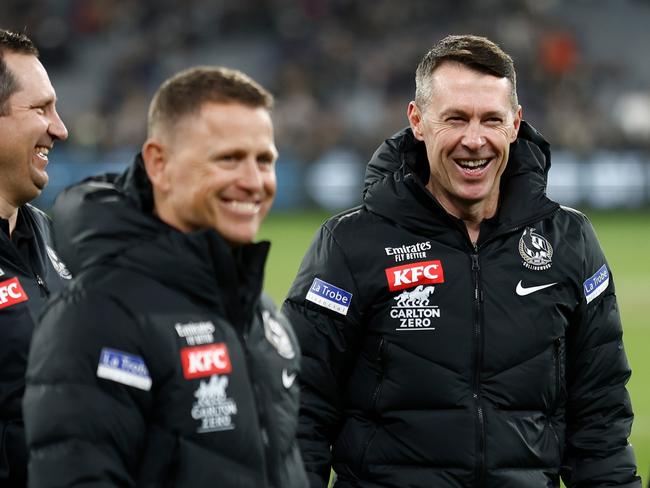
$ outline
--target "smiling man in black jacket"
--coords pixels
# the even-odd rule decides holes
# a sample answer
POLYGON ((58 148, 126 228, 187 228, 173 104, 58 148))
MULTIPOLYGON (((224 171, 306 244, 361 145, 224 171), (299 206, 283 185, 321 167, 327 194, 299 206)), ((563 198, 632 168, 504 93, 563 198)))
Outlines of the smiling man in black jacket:
POLYGON ((24 407, 27 438, 30 449, 30 487, 161 487, 304 488, 307 483, 295 436, 297 426, 299 350, 289 323, 261 293, 264 264, 270 244, 251 243, 276 193, 275 164, 277 156, 270 113, 272 95, 243 73, 223 68, 201 67, 184 71, 166 81, 156 93, 149 111, 149 137, 131 167, 122 176, 93 178, 70 189, 57 199, 54 211, 60 250, 76 276, 71 287, 50 303, 35 334, 30 353, 24 407))
POLYGON ((48 155, 55 142, 67 138, 67 131, 56 110, 56 95, 45 69, 38 59, 38 50, 31 40, 24 35, 0 29, 0 485, 4 488, 25 487, 27 460, 21 406, 25 385, 25 374, 29 346, 36 320, 47 298, 61 287, 70 274, 53 250, 49 217, 28 203, 39 196, 49 179, 47 173, 48 155))
POLYGON ((433 47, 417 68, 415 100, 408 105, 410 127, 384 142, 367 167, 363 205, 329 219, 320 230, 305 257, 284 307, 298 335, 303 353, 302 393, 299 441, 312 487, 326 487, 331 465, 338 476, 335 487, 535 488, 558 487, 562 476, 567 487, 640 487, 632 448, 628 443, 633 414, 625 386, 630 374, 622 343, 622 335, 612 275, 587 217, 550 200, 544 195, 551 150, 541 135, 523 121, 517 98, 513 60, 489 39, 473 36, 449 36, 433 47))

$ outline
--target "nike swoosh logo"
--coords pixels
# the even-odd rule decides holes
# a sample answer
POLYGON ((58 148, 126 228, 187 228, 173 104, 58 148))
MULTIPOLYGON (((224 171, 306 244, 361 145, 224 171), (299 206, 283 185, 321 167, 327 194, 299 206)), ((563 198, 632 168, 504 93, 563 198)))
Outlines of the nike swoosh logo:
POLYGON ((516 291, 517 295, 521 296, 525 296, 555 285, 557 282, 552 283, 543 285, 528 287, 524 287, 521 280, 517 283, 516 291))
POLYGON ((287 389, 289 389, 293 384, 296 378, 296 373, 289 374, 287 370, 283 368, 282 373, 282 380, 283 386, 287 389))

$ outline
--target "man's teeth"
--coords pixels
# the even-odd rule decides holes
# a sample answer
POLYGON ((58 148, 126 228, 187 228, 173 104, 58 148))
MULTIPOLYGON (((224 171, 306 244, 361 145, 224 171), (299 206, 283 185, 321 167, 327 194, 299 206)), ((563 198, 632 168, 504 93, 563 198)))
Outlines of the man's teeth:
POLYGON ((472 169, 481 167, 487 164, 489 160, 490 159, 479 159, 477 160, 457 160, 457 165, 458 163, 461 167, 466 168, 472 169))
POLYGON ((48 147, 38 146, 40 147, 36 147, 36 154, 40 157, 44 159, 48 159, 49 149, 48 147))
POLYGON ((256 213, 260 210, 260 205, 254 202, 250 202, 234 201, 234 200, 227 203, 233 210, 240 212, 251 213, 256 213))

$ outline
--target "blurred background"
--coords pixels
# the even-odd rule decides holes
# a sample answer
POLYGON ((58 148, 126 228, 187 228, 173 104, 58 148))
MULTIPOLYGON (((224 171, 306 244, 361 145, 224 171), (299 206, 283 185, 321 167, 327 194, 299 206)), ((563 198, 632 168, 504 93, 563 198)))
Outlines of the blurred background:
POLYGON ((50 184, 36 204, 46 210, 62 188, 92 173, 118 171, 130 162, 144 140, 147 104, 161 81, 176 71, 197 64, 220 64, 244 70, 276 95, 274 117, 280 157, 278 164, 279 194, 273 211, 261 234, 274 242, 267 271, 266 288, 278 302, 284 297, 313 233, 328 213, 359 203, 364 164, 381 141, 407 125, 406 106, 413 96, 415 66, 431 45, 449 33, 470 33, 489 36, 513 56, 518 72, 518 90, 525 117, 553 144, 553 167, 550 173, 549 195, 559 202, 584 210, 591 216, 613 270, 625 329, 626 348, 634 371, 630 387, 636 414, 633 436, 642 477, 650 472, 650 357, 650 329, 646 304, 650 295, 650 117, 650 0, 236 0, 1 0, 0 26, 24 32, 36 41, 59 97, 59 111, 71 134, 68 141, 58 144, 50 156, 50 184))
POLYGON ((144 139, 146 109, 152 94, 163 79, 180 69, 197 64, 221 64, 244 70, 276 94, 275 124, 281 157, 278 165, 280 188, 276 209, 315 207, 340 208, 357 203, 364 164, 381 141, 406 125, 405 106, 414 94, 414 69, 428 47, 448 33, 473 33, 489 36, 514 57, 518 71, 520 100, 526 118, 550 140, 555 149, 548 193, 565 204, 601 208, 650 207, 650 1, 640 0, 359 0, 1 0, 0 25, 27 33, 38 45, 59 96, 61 114, 70 131, 70 140, 51 153, 51 184, 38 203, 47 208, 58 191, 81 176, 127 164, 144 139))

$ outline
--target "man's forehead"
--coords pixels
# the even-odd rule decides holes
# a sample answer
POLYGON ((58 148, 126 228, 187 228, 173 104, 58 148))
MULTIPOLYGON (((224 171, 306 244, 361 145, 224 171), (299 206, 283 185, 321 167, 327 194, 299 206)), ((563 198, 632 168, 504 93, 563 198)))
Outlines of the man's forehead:
POLYGON ((14 92, 17 96, 21 93, 28 92, 32 96, 37 97, 43 101, 54 101, 56 97, 55 91, 51 83, 47 72, 36 56, 30 54, 12 53, 6 53, 5 60, 8 67, 16 80, 18 84, 16 92, 14 92))
POLYGON ((508 78, 496 76, 467 67, 459 63, 454 65, 442 66, 433 73, 430 80, 431 94, 431 101, 430 105, 434 104, 438 110, 444 110, 451 106, 465 103, 492 106, 492 110, 509 109, 511 104, 512 85, 508 78))
POLYGON ((502 85, 507 88, 511 88, 511 81, 506 77, 501 77, 475 68, 456 61, 445 61, 435 68, 430 77, 430 83, 447 83, 457 81, 480 80, 483 84, 502 85))

